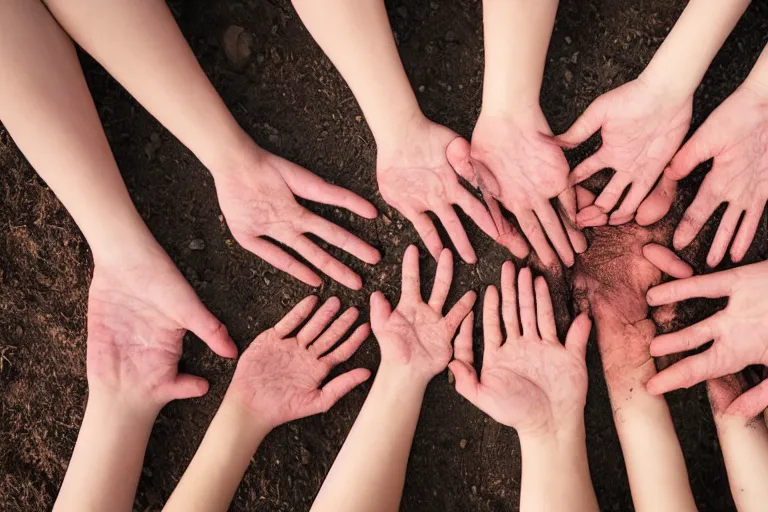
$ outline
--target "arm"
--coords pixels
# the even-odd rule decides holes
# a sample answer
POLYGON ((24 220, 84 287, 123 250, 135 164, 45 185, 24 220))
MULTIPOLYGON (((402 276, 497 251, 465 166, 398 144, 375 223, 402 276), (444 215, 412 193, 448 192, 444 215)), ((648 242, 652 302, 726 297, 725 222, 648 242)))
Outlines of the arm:
POLYGON ((444 317, 442 311, 453 277, 453 263, 450 251, 446 249, 441 254, 431 296, 427 304, 422 300, 420 290, 418 251, 413 245, 406 250, 403 262, 403 281, 401 299, 394 312, 380 291, 371 296, 371 325, 381 350, 381 366, 365 404, 331 469, 312 507, 312 512, 372 512, 397 510, 401 499, 407 462, 427 383, 447 366, 451 354, 450 342, 459 325, 471 310, 475 297, 474 292, 467 292, 444 317))
POLYGON ((469 401, 500 423, 516 429, 519 435, 522 455, 521 511, 598 511, 598 506, 593 488, 587 459, 584 420, 587 387, 586 348, 591 326, 588 316, 583 314, 574 321, 563 345, 558 341, 550 294, 544 277, 538 277, 534 285, 530 269, 524 268, 520 272, 516 289, 514 264, 507 262, 502 266, 501 284, 502 294, 502 315, 507 337, 503 341, 499 313, 499 294, 493 285, 486 290, 483 310, 484 349, 482 370, 479 380, 475 370, 471 326, 471 320, 465 321, 455 343, 455 359, 449 366, 456 378, 456 390, 469 401))
POLYGON ((351 192, 327 183, 304 169, 258 147, 237 124, 199 66, 164 1, 158 0, 47 0, 46 4, 59 22, 76 41, 108 70, 140 103, 189 148, 213 174, 222 211, 234 236, 242 246, 276 267, 312 286, 319 286, 321 281, 315 272, 279 247, 261 237, 268 236, 292 248, 321 271, 350 288, 358 289, 363 285, 360 277, 304 235, 309 232, 373 265, 381 259, 378 251, 342 228, 308 211, 297 203, 294 196, 343 207, 367 218, 373 218, 378 214, 372 204, 351 192))
POLYGON ((284 423, 326 411, 343 396, 371 375, 367 369, 356 369, 338 376, 321 388, 322 383, 334 367, 352 356, 371 331, 366 323, 358 327, 349 338, 328 354, 323 355, 341 339, 357 319, 358 311, 352 307, 331 323, 341 304, 334 296, 322 305, 295 337, 288 336, 309 317, 317 301, 315 297, 308 297, 300 303, 273 328, 261 334, 254 340, 240 359, 231 384, 197 452, 165 507, 164 511, 205 512, 226 511, 259 445, 271 430, 284 423))
POLYGON ((648 225, 662 218, 670 208, 676 187, 675 183, 668 177, 659 178, 681 144, 690 126, 693 94, 718 50, 748 5, 750 0, 691 0, 668 36, 638 79, 627 83, 597 98, 559 140, 567 147, 579 145, 600 129, 602 141, 600 149, 577 166, 571 176, 571 183, 578 183, 607 167, 614 168, 616 172, 593 205, 578 214, 581 225, 592 225, 597 217, 613 211, 627 186, 630 191, 608 220, 612 224, 627 223, 637 215, 638 224, 648 225), (648 197, 658 179, 658 185, 648 197))

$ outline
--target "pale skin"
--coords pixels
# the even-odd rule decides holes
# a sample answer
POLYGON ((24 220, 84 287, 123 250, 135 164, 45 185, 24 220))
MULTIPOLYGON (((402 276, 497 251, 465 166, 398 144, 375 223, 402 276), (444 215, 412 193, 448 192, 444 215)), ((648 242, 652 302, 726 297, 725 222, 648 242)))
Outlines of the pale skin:
POLYGON ((522 481, 520 511, 599 511, 591 480, 586 451, 584 417, 587 387, 586 347, 591 327, 589 318, 585 313, 574 319, 563 346, 558 340, 553 309, 548 287, 543 277, 537 277, 534 283, 530 269, 522 269, 515 287, 515 268, 511 262, 505 262, 501 275, 501 320, 499 316, 499 292, 492 286, 487 288, 483 308, 484 349, 482 371, 479 377, 475 371, 471 319, 465 322, 455 342, 454 359, 449 366, 456 378, 456 391, 497 421, 518 431, 522 453, 522 481), (502 319, 507 338, 502 337, 501 326, 502 319))
POLYGON ((616 225, 636 219, 640 225, 649 225, 661 219, 670 208, 677 185, 671 177, 662 174, 682 143, 691 123, 693 95, 713 58, 749 4, 749 0, 722 1, 718 0, 691 0, 672 30, 641 75, 637 78, 597 98, 558 140, 566 147, 578 146, 599 130, 602 138, 601 147, 576 167, 570 177, 571 184, 580 183, 601 170, 610 167, 616 171, 593 204, 579 212, 577 219, 580 226, 598 226, 604 214, 610 215, 605 222, 616 225), (629 187, 626 197, 618 204, 623 193, 629 187))
POLYGON ((722 261, 730 245, 730 257, 733 262, 741 262, 752 243, 768 199, 768 49, 764 49, 753 69, 743 84, 714 111, 674 157, 664 175, 679 181, 689 175, 700 163, 714 158, 712 167, 702 183, 693 202, 688 208, 675 233, 673 242, 676 249, 682 249, 693 241, 703 226, 721 204, 726 201, 728 206, 720 222, 707 259, 707 264, 713 268, 722 261))
POLYGON ((402 494, 408 458, 428 381, 447 367, 452 355, 451 340, 461 324, 463 330, 471 328, 475 292, 467 292, 444 316, 443 311, 453 276, 453 259, 449 250, 443 250, 438 261, 438 267, 430 298, 426 302, 421 298, 418 249, 411 245, 406 251, 403 261, 402 291, 399 303, 394 310, 380 291, 371 295, 371 327, 381 350, 381 363, 370 392, 312 507, 312 512, 381 512, 398 510, 402 494))
POLYGON ((741 375, 735 374, 708 381, 707 388, 730 485, 731 492, 738 512, 758 512, 764 509, 768 499, 768 488, 765 484, 768 479, 768 429, 762 418, 747 420, 741 416, 727 413, 728 407, 742 392, 746 383, 741 375))
POLYGON ((234 238, 244 247, 277 268, 313 287, 322 283, 317 272, 289 254, 265 236, 292 248, 320 272, 354 290, 362 287, 361 277, 322 249, 304 234, 310 233, 342 249, 368 264, 375 264, 381 259, 377 250, 344 229, 314 214, 297 203, 295 196, 344 208, 366 218, 374 218, 378 213, 372 204, 353 193, 326 182, 305 169, 260 148, 239 126, 201 69, 163 0, 72 0, 46 0, 46 5, 64 29, 117 79, 139 102, 200 159, 213 175, 220 206, 234 238))
POLYGON ((321 387, 323 381, 334 367, 351 357, 371 332, 368 323, 357 327, 347 339, 334 348, 352 327, 358 316, 358 311, 352 307, 333 320, 340 308, 340 301, 333 296, 312 314, 318 298, 310 296, 299 303, 272 328, 257 336, 242 356, 225 397, 192 461, 165 506, 164 511, 222 512, 227 510, 241 480, 261 442, 270 431, 284 423, 327 411, 343 396, 370 377, 370 371, 360 368, 339 375, 321 387), (304 323, 296 335, 291 334, 304 323))

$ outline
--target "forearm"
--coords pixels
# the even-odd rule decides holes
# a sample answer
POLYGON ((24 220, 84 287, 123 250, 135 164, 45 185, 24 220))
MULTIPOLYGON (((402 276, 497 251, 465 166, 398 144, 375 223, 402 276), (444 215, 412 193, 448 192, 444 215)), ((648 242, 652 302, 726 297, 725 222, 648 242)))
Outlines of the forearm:
POLYGON ((163 0, 45 0, 50 10, 65 30, 114 77, 156 118, 199 158, 212 173, 236 164, 237 160, 252 143, 237 123, 202 70, 163 0))
POLYGON ((91 392, 74 451, 54 507, 55 512, 76 511, 128 511, 132 510, 145 452, 153 424, 159 409, 139 410, 115 397, 91 392))
POLYGON ((226 511, 253 456, 264 438, 271 429, 267 426, 260 423, 252 414, 225 397, 192 461, 165 506, 164 511, 194 511, 201 512, 226 511))
POLYGON ((306 27, 346 80, 362 109, 368 123, 379 146, 396 136, 410 123, 423 117, 412 89, 401 62, 391 29, 383 0, 331 0, 320 2, 313 0, 293 0, 293 4, 306 27))
POLYGON ((384 368, 380 368, 368 397, 353 427, 331 469, 311 509, 315 512, 341 512, 346 511, 363 512, 394 511, 398 510, 404 484, 407 463, 426 387, 426 382, 416 382, 395 371, 384 368))
POLYGON ((768 430, 761 416, 748 422, 742 417, 723 415, 716 419, 716 425, 733 498, 739 512, 755 512, 763 510, 768 502, 768 486, 764 483, 768 482, 768 430))
POLYGON ((547 51, 555 18, 558 0, 544 0, 533 2, 522 0, 483 0, 483 17, 485 48, 485 67, 483 88, 482 111, 493 114, 508 114, 522 108, 538 105, 547 51))
POLYGON ((641 75, 641 79, 650 85, 656 87, 666 95, 682 98, 691 96, 698 86, 711 62, 749 4, 751 0, 690 0, 674 27, 641 75))
POLYGON ((554 512, 561 511, 577 510, 586 512, 599 510, 591 479, 587 457, 584 425, 582 420, 578 425, 566 432, 544 436, 534 437, 520 436, 522 456, 522 475, 520 512, 534 512, 545 510, 554 512))

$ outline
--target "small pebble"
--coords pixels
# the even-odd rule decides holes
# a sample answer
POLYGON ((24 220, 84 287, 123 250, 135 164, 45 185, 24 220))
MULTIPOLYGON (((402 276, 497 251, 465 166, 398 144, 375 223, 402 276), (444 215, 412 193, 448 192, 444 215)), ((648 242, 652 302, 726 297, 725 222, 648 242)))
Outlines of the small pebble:
POLYGON ((241 67, 249 60, 252 52, 253 36, 242 27, 234 25, 230 25, 225 31, 223 35, 223 46, 226 57, 234 66, 241 67))
POLYGON ((465 449, 467 445, 467 440, 465 439, 461 439, 459 444, 461 449, 465 449))
POLYGON ((389 226, 392 222, 390 218, 388 216, 384 215, 382 215, 382 219, 385 225, 389 226))
POLYGON ((473 485, 471 488, 472 494, 475 495, 477 494, 477 487, 473 485))
POLYGON ((572 44, 572 40, 571 37, 567 36, 566 35, 565 40, 566 44, 572 44))
POLYGON ((571 83, 573 79, 573 73, 569 70, 565 70, 564 76, 565 74, 565 79, 566 83, 571 83))
POLYGON ((420 92, 424 92, 425 90, 425 86, 423 85, 419 85, 418 87, 418 91, 420 92))
POLYGON ((311 454, 306 448, 302 446, 300 449, 301 459, 301 463, 304 465, 308 465, 311 460, 311 454))
POLYGON ((205 242, 201 239, 194 239, 190 241, 189 245, 189 249, 195 251, 201 251, 205 249, 205 242))
POLYGON ((17 336, 22 336, 24 331, 22 327, 21 326, 17 326, 15 330, 16 337, 17 336))

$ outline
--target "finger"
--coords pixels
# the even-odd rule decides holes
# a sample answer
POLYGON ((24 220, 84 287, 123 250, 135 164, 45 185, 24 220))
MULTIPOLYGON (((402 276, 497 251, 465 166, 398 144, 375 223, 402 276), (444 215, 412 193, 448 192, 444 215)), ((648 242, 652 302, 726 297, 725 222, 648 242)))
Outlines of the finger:
POLYGON ((558 200, 562 208, 561 216, 569 239, 574 251, 579 254, 585 252, 587 248, 587 241, 585 236, 578 228, 576 223, 577 209, 577 203, 576 192, 573 187, 569 187, 558 196, 558 200))
POLYGON ((160 394, 168 401, 200 397, 206 394, 209 388, 208 382, 203 378, 187 374, 178 374, 172 382, 164 386, 160 394))
POLYGON ((675 231, 673 238, 673 245, 677 251, 687 246, 697 235, 708 219, 714 212, 721 203, 710 189, 706 179, 699 189, 693 201, 684 213, 683 217, 675 231))
POLYGON ((308 347, 315 355, 319 356, 325 353, 333 347, 345 334, 352 326, 359 316, 359 311, 354 307, 348 309, 327 328, 319 337, 315 336, 317 339, 308 347))
POLYGON ((392 309, 390 304, 381 291, 376 291, 371 295, 370 302, 370 307, 371 325, 374 333, 382 328, 392 314, 392 309))
POLYGON ((747 209, 731 248, 731 258, 734 263, 741 262, 748 250, 753 240, 759 226, 764 208, 764 203, 758 207, 751 207, 747 209))
POLYGON ((290 310, 274 327, 275 332, 280 338, 284 338, 292 332, 303 322, 307 319, 318 301, 317 296, 308 296, 301 301, 290 310))
POLYGON ((554 312, 549 289, 546 280, 540 276, 535 279, 534 284, 537 320, 538 330, 543 340, 559 343, 557 335, 557 331, 554 312))
POLYGON ((307 412, 304 417, 326 412, 342 397, 354 388, 369 378, 371 374, 369 370, 361 368, 357 368, 336 377, 329 382, 315 394, 315 399, 310 405, 307 412))
POLYGON ((671 179, 677 181, 689 175, 695 167, 713 157, 712 148, 714 147, 706 142, 706 133, 707 127, 706 121, 680 149, 675 155, 669 164, 665 171, 665 175, 671 179))
POLYGON ((649 380, 646 386, 649 393, 659 395, 673 390, 691 387, 706 380, 720 377, 731 372, 719 369, 714 358, 713 349, 708 350, 685 358, 660 372, 649 380))
POLYGON ((692 350, 701 346, 715 339, 718 333, 718 327, 719 315, 717 314, 674 333, 660 335, 652 340, 650 346, 650 352, 653 357, 659 357, 680 352, 692 350))
POLYGON ((539 220, 550 241, 551 241, 561 260, 567 267, 571 267, 574 263, 574 253, 567 236, 558 216, 548 200, 536 207, 535 213, 539 220))
POLYGON ((677 187, 677 182, 670 179, 663 173, 659 181, 646 199, 639 205, 635 219, 640 226, 647 226, 659 221, 668 213, 673 203, 677 187))
POLYGON ((238 350, 228 333, 226 326, 221 322, 211 313, 207 309, 193 292, 189 292, 194 295, 194 306, 191 308, 182 321, 182 325, 198 337, 212 350, 217 354, 223 357, 232 358, 236 358, 238 354, 238 350))
POLYGON ((446 299, 449 293, 454 271, 452 252, 448 249, 444 249, 440 256, 431 294, 428 304, 434 311, 442 312, 446 299))
POLYGON ((667 248, 658 244, 651 243, 643 246, 642 251, 645 258, 662 272, 678 279, 690 278, 694 273, 693 268, 681 259, 673 252, 667 248))
POLYGON ((440 221, 443 225, 462 259, 468 263, 476 263, 477 259, 475 252, 457 215, 450 205, 444 209, 435 212, 440 221))
POLYGON ((379 262, 381 258, 380 252, 370 245, 343 228, 321 217, 310 213, 305 224, 305 228, 310 232, 331 244, 351 254, 357 258, 369 264, 375 264, 379 262))
POLYGON ((518 338, 521 336, 518 315, 518 309, 516 285, 515 283, 516 279, 514 264, 510 261, 506 261, 502 266, 501 279, 502 303, 502 315, 506 332, 508 338, 518 338))
POLYGON ((577 225, 581 228, 603 226, 608 224, 608 215, 599 208, 593 204, 592 204, 577 213, 577 225))
POLYGON ((331 321, 338 312, 341 305, 340 300, 336 297, 331 297, 321 306, 299 332, 296 337, 301 346, 306 347, 315 340, 331 321))
POLYGON ((455 378, 455 387, 457 392, 471 403, 476 405, 479 385, 477 374, 473 366, 457 359, 448 364, 449 369, 453 374, 455 378))
POLYGON ((649 290, 646 297, 649 306, 657 306, 681 301, 696 297, 707 298, 718 298, 730 295, 731 291, 731 271, 724 271, 711 274, 692 277, 664 283, 649 290))
POLYGON ((419 256, 417 247, 411 244, 406 250, 403 258, 402 271, 402 284, 401 301, 406 300, 421 302, 422 298, 420 288, 419 256))
POLYGON ((528 244, 516 229, 511 226, 507 219, 503 216, 496 200, 489 197, 486 200, 494 220, 498 228, 499 236, 496 242, 505 247, 515 256, 522 259, 527 257, 530 253, 528 244))
POLYGON ((520 270, 518 277, 518 297, 520 312, 520 318, 523 336, 539 337, 537 330, 536 310, 533 287, 533 280, 530 268, 527 267, 520 270))
POLYGON ((293 239, 292 243, 288 244, 309 262, 321 271, 339 283, 353 290, 358 290, 362 288, 362 281, 361 277, 306 237, 301 235, 293 239))
POLYGON ((630 183, 630 177, 625 173, 616 172, 596 199, 594 205, 595 206, 605 213, 609 212, 616 206, 624 191, 630 183))
POLYGON ((472 309, 473 306, 476 299, 476 293, 473 291, 469 291, 458 301, 443 319, 445 327, 452 337, 458 327, 462 321, 472 309))
POLYGON ((443 249, 443 245, 439 235, 431 219, 424 213, 419 213, 409 218, 420 237, 423 240, 426 247, 429 252, 435 260, 439 259, 439 255, 443 249))
POLYGON ((514 212, 521 229, 545 267, 550 267, 556 264, 558 260, 556 255, 545 236, 542 228, 536 216, 532 210, 520 210, 514 212))
POLYGON ((610 217, 609 224, 614 225, 618 225, 626 223, 633 219, 639 206, 648 194, 651 187, 641 183, 635 182, 631 186, 627 194, 616 211, 610 217))
POLYGON ((321 360, 327 363, 332 367, 337 365, 349 359, 358 349, 367 338, 371 331, 368 323, 359 326, 351 336, 330 353, 322 357, 321 360))
POLYGON ((566 336, 565 345, 566 349, 579 357, 579 360, 584 361, 586 356, 586 351, 592 323, 588 313, 584 312, 579 315, 572 323, 566 336))
POLYGON ((285 272, 299 280, 310 286, 317 287, 321 285, 322 281, 319 276, 308 267, 279 247, 263 239, 254 237, 240 242, 243 247, 279 270, 285 272))
POLYGON ((764 410, 768 407, 768 379, 736 398, 730 406, 726 410, 726 414, 739 416, 750 419, 762 414, 764 410))
POLYGON ((475 187, 479 186, 470 155, 471 151, 470 143, 465 139, 457 135, 446 147, 445 156, 451 166, 457 174, 469 182, 475 187))
POLYGON ((587 207, 593 204, 595 199, 596 199, 596 195, 589 190, 581 186, 577 185, 574 188, 576 194, 577 204, 578 210, 582 210, 587 207))
POLYGON ((346 189, 329 183, 313 173, 300 166, 290 163, 292 172, 280 174, 294 193, 302 198, 321 203, 341 207, 353 212, 365 218, 372 219, 376 217, 378 213, 374 205, 360 196, 346 189))
POLYGON ((717 420, 724 414, 727 409, 742 392, 746 387, 746 382, 741 374, 732 374, 720 378, 707 381, 707 392, 708 396, 715 420, 717 420))
POLYGON ((715 267, 721 262, 736 231, 742 212, 741 208, 729 204, 722 218, 707 257, 707 265, 711 267, 715 267))
POLYGON ((493 286, 487 286, 483 303, 483 322, 484 344, 485 350, 488 354, 493 349, 500 347, 502 343, 502 337, 499 314, 499 298, 497 289, 493 286))
POLYGON ((602 95, 591 103, 585 111, 566 132, 556 137, 560 141, 569 147, 574 147, 582 143, 599 130, 604 122, 607 110, 607 103, 602 95))
POLYGON ((471 311, 464 319, 461 324, 460 330, 454 343, 454 358, 469 365, 473 365, 474 361, 473 342, 473 335, 474 315, 471 311))
POLYGON ((498 239, 499 233, 489 212, 477 198, 464 188, 460 186, 455 198, 455 203, 463 210, 465 214, 471 218, 479 228, 494 240, 498 239))
POLYGON ((569 184, 573 186, 586 180, 598 172, 608 167, 602 159, 599 150, 598 152, 588 157, 576 166, 569 176, 569 184))

